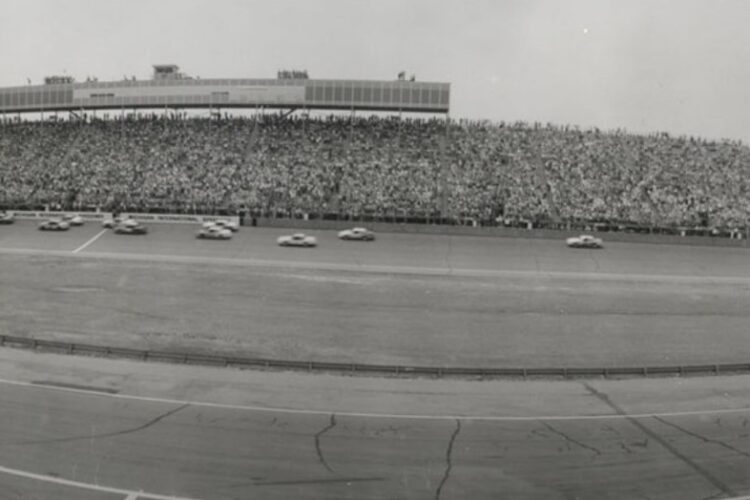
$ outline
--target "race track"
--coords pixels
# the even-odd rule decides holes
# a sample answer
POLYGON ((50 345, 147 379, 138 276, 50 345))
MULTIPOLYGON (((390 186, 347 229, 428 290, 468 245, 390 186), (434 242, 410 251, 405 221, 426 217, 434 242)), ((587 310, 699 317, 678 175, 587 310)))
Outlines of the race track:
MULTIPOLYGON (((480 381, 354 377, 154 364, 0 349, 0 498, 119 499, 123 500, 341 498, 478 499, 739 498, 750 493, 750 376, 601 381, 480 381)), ((383 234, 375 244, 339 243, 332 232, 316 232, 322 246, 314 250, 280 249, 274 243, 278 230, 245 228, 230 242, 195 241, 191 226, 154 226, 147 237, 119 237, 91 225, 58 234, 41 233, 25 222, 0 228, 0 326, 3 333, 116 345, 216 351, 298 359, 433 364, 523 366, 747 361, 749 255, 746 250, 614 243, 601 252, 570 251, 557 241, 383 234)))
POLYGON ((375 243, 340 242, 332 231, 314 231, 321 245, 315 249, 278 248, 274 242, 283 230, 244 227, 231 242, 199 241, 194 238, 195 226, 153 224, 148 236, 117 236, 92 224, 63 233, 37 232, 30 221, 0 228, 0 281, 0 330, 7 334, 130 347, 202 351, 299 360, 486 367, 607 366, 749 362, 750 356, 747 328, 750 312, 750 251, 745 249, 614 243, 599 251, 567 249, 561 241, 456 236, 381 234, 375 243))
POLYGON ((17 381, 0 380, 0 419, 0 470, 1 498, 214 499, 356 498, 379 499, 491 499, 498 498, 553 499, 651 498, 678 499, 736 498, 750 493, 750 395, 746 377, 576 382, 484 382, 420 380, 379 380, 335 376, 253 372, 150 364, 0 350, 0 376, 12 373, 17 381))

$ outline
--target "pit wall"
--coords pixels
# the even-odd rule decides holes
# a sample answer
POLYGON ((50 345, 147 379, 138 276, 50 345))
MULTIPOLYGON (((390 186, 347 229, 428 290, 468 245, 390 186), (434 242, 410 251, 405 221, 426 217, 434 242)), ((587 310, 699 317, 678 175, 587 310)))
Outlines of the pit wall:
MULTIPOLYGON (((257 227, 268 227, 297 229, 305 231, 316 230, 340 230, 360 226, 382 233, 451 235, 521 238, 562 240, 568 237, 581 235, 582 231, 572 231, 548 229, 527 229, 503 227, 457 226, 429 224, 377 223, 291 219, 256 218, 257 227)), ((748 240, 723 237, 687 236, 617 232, 602 232, 592 231, 591 234, 602 238, 605 242, 628 242, 719 247, 748 247, 748 240)), ((248 216, 244 221, 244 226, 252 226, 252 219, 248 216)))

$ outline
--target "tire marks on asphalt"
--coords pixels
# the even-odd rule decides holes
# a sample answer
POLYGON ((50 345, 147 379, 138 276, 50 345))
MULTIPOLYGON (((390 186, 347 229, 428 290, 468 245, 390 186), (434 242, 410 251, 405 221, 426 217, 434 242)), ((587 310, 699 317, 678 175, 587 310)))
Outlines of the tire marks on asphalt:
POLYGON ((628 421, 651 439, 658 443, 671 454, 691 468, 702 477, 725 495, 736 497, 737 493, 726 484, 709 471, 681 452, 661 436, 637 419, 631 417, 618 405, 610 399, 608 395, 597 390, 589 384, 584 382, 583 385, 587 391, 619 414, 624 416, 628 421))

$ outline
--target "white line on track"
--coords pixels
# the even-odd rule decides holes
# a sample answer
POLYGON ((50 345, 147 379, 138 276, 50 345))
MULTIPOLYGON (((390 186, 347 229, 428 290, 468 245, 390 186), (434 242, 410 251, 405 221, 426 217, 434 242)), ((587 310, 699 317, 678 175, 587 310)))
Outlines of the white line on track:
POLYGON ((64 486, 96 491, 104 493, 123 495, 126 500, 142 499, 147 500, 198 500, 185 497, 181 497, 150 493, 146 492, 110 487, 70 480, 48 475, 35 473, 27 471, 0 466, 0 474, 4 474, 64 486))
POLYGON ((75 254, 81 251, 93 243, 100 237, 105 233, 107 232, 107 229, 103 229, 97 234, 82 245, 71 252, 75 254))
POLYGON ((73 388, 34 384, 29 382, 0 379, 0 384, 33 388, 43 390, 81 394, 99 397, 155 403, 181 405, 252 412, 258 412, 303 415, 318 415, 329 416, 333 413, 342 417, 424 420, 431 421, 455 420, 501 422, 534 421, 542 420, 557 421, 638 419, 658 417, 666 418, 670 417, 731 414, 738 413, 750 413, 750 407, 710 409, 670 412, 634 413, 628 414, 566 415, 539 415, 517 416, 481 415, 440 415, 358 412, 331 410, 313 410, 251 405, 242 405, 228 404, 120 394, 116 394, 73 388))

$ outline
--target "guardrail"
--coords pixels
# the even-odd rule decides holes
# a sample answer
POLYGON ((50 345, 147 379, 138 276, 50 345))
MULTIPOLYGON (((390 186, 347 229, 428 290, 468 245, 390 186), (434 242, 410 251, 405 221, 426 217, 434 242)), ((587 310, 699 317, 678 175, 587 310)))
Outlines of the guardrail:
POLYGON ((122 358, 212 366, 244 368, 273 368, 300 371, 312 371, 358 373, 372 373, 384 375, 451 377, 524 378, 535 377, 548 378, 639 377, 750 373, 750 363, 743 363, 626 367, 571 367, 567 368, 553 367, 509 368, 416 366, 286 360, 167 351, 148 350, 57 341, 4 335, 0 335, 0 346, 42 350, 73 354, 83 354, 122 358))

